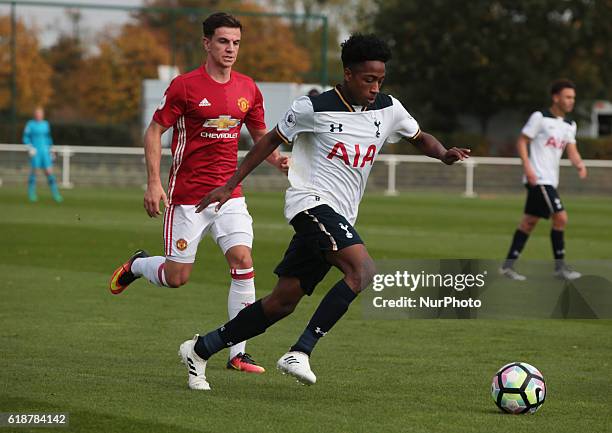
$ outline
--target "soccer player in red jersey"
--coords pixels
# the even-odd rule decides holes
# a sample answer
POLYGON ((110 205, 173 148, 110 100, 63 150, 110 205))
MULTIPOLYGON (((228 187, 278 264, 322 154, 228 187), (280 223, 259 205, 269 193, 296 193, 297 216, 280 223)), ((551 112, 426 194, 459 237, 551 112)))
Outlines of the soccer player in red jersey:
MULTIPOLYGON (((207 55, 205 63, 197 69, 178 76, 171 82, 145 134, 145 155, 147 164, 148 184, 144 197, 144 206, 150 218, 160 215, 160 202, 164 203, 164 256, 149 257, 145 251, 139 250, 112 274, 110 289, 113 294, 119 294, 136 279, 143 276, 157 286, 178 287, 187 283, 195 260, 198 243, 208 232, 223 251, 230 268, 231 282, 228 299, 228 313, 231 320, 241 309, 255 301, 254 272, 251 251, 253 237, 252 222, 240 187, 236 188, 230 200, 216 213, 214 204, 200 213, 196 213, 196 206, 207 193, 226 183, 236 170, 238 143, 241 126, 245 123, 255 143, 266 134, 262 94, 251 78, 232 70, 239 50, 242 25, 236 18, 226 13, 214 13, 203 22, 203 45, 207 55), (173 127, 172 149, 173 161, 171 166, 167 194, 163 189, 160 178, 161 136, 169 127, 173 127)), ((227 368, 256 373, 265 372, 245 351, 245 341, 230 353, 227 368)), ((285 173, 288 169, 288 159, 275 152, 266 160, 285 173)))

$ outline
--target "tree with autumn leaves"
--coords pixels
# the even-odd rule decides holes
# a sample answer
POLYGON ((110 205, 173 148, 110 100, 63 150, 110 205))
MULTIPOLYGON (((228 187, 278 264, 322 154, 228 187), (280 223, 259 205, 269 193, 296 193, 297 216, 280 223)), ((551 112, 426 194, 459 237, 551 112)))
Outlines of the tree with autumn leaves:
MULTIPOLYGON (((19 113, 29 116, 37 105, 46 105, 53 94, 50 84, 52 69, 42 56, 35 29, 28 29, 22 20, 17 20, 16 33, 16 50, 18 54, 16 58, 16 66, 17 72, 16 76, 17 98, 16 102, 19 113)), ((0 19, 0 75, 3 84, 0 88, 0 110, 9 110, 11 103, 11 77, 12 71, 10 37, 11 33, 11 18, 3 15, 0 19)))
MULTIPOLYGON (((168 26, 168 17, 162 14, 144 13, 134 14, 134 21, 118 28, 107 30, 98 36, 96 49, 87 50, 73 36, 61 35, 53 46, 41 50, 36 37, 36 29, 27 27, 21 20, 17 24, 17 83, 18 95, 17 108, 20 115, 28 115, 36 105, 46 106, 64 120, 90 121, 108 124, 138 124, 140 111, 142 80, 157 77, 159 65, 172 64, 172 40, 177 51, 174 57, 181 73, 200 66, 204 58, 201 23, 205 16, 185 14, 177 8, 174 25, 168 26)), ((239 16, 244 26, 243 43, 236 69, 260 81, 282 81, 299 82, 310 66, 309 53, 295 43, 291 27, 281 19, 259 16, 264 10, 256 4, 247 2, 240 5, 240 11, 247 15, 239 16)), ((0 74, 9 82, 11 73, 10 50, 10 19, 3 16, 0 20, 0 35, 4 43, 0 47, 0 74)), ((10 86, 0 88, 0 110, 7 110, 11 103, 10 86)))
MULTIPOLYGON (((339 71, 328 84, 342 79, 338 55, 338 22, 344 21, 346 29, 372 30, 390 42, 395 52, 386 86, 411 103, 417 115, 440 129, 454 130, 458 124, 453 121, 460 113, 480 117, 483 131, 490 116, 499 110, 533 106, 546 97, 544 90, 549 79, 566 74, 577 82, 581 99, 611 99, 612 68, 610 64, 612 1, 573 0, 565 2, 520 0, 477 3, 465 10, 456 8, 452 0, 407 1, 323 0, 275 0, 271 3, 280 9, 296 12, 326 14, 330 19, 328 50, 328 71, 339 71)), ((53 118, 101 122, 109 124, 137 124, 142 79, 157 77, 157 65, 176 63, 182 73, 201 65, 203 59, 201 23, 206 14, 218 10, 233 10, 244 24, 243 41, 236 69, 260 81, 312 81, 320 67, 321 55, 319 48, 322 35, 315 22, 291 17, 261 16, 266 10, 254 0, 145 0, 145 5, 157 9, 133 13, 133 22, 100 35, 96 48, 82 47, 80 41, 67 36, 60 37, 55 45, 41 50, 37 38, 38 30, 17 20, 17 106, 20 116, 29 115, 36 104, 47 105, 53 118), (176 9, 163 8, 169 4, 176 9)), ((9 111, 11 100, 10 18, 0 16, 0 111, 9 111)))
MULTIPOLYGON (((17 54, 16 58, 17 110, 21 116, 28 116, 37 105, 48 106, 57 111, 65 110, 70 117, 107 123, 130 122, 138 119, 142 78, 156 78, 158 64, 168 64, 169 56, 167 48, 159 46, 150 30, 129 24, 122 27, 117 35, 107 34, 101 38, 97 48, 98 54, 86 56, 78 42, 66 37, 59 38, 55 46, 41 51, 37 40, 35 28, 27 28, 23 21, 17 20, 17 54)), ((0 73, 4 82, 9 83, 11 75, 10 44, 10 18, 0 17, 0 36, 3 42, 0 46, 0 73)), ((0 110, 9 110, 11 102, 10 86, 0 87, 0 110)))
POLYGON ((117 36, 105 35, 98 44, 99 54, 85 60, 78 73, 77 90, 81 98, 80 105, 84 114, 101 122, 108 123, 133 122, 138 120, 141 97, 142 79, 156 78, 158 65, 168 64, 170 56, 167 48, 158 44, 156 38, 150 30, 131 24, 126 24, 117 36))
MULTIPOLYGON (((181 13, 179 9, 173 10, 139 11, 134 17, 145 27, 153 31, 160 43, 175 50, 176 63, 183 72, 197 67, 202 63, 204 54, 202 46, 202 22, 209 13, 221 10, 230 10, 241 22, 243 27, 240 52, 234 69, 250 76, 257 81, 302 82, 304 74, 309 70, 311 64, 310 53, 296 42, 296 37, 287 19, 271 16, 263 16, 267 11, 255 2, 243 1, 239 3, 231 0, 220 1, 212 0, 205 1, 197 0, 174 0, 173 6, 184 9, 181 13)), ((167 5, 166 0, 145 0, 145 7, 161 8, 167 5)))
POLYGON ((547 91, 550 82, 559 77, 569 77, 576 83, 579 103, 595 99, 612 99, 612 0, 591 1, 587 0, 499 0, 484 2, 470 2, 468 7, 457 7, 456 0, 402 1, 373 0, 377 12, 363 17, 362 22, 370 22, 369 28, 392 43, 394 59, 390 62, 387 84, 400 97, 409 102, 412 113, 437 130, 451 131, 457 128, 458 115, 469 115, 479 119, 483 134, 492 116, 505 110, 526 110, 525 114, 550 101, 547 91))

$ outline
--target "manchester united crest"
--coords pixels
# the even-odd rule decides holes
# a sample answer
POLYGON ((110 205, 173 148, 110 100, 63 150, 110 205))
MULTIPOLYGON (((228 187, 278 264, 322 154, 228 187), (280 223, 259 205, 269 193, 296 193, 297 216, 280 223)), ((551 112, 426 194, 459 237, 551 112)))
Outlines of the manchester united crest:
POLYGON ((240 97, 237 102, 237 104, 242 113, 246 113, 248 110, 250 106, 249 101, 244 97, 240 97))
POLYGON ((183 251, 187 248, 188 244, 186 240, 181 238, 182 239, 177 240, 176 242, 176 246, 178 250, 183 251))

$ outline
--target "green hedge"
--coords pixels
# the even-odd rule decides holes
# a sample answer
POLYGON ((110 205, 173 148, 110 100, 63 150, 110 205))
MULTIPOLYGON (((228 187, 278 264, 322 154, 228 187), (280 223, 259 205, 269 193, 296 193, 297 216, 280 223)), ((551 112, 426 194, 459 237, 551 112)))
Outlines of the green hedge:
POLYGON ((83 146, 119 146, 126 147, 142 145, 140 126, 118 125, 88 124, 82 123, 56 123, 51 124, 54 143, 58 145, 83 146))
MULTIPOLYGON (((434 132, 433 134, 447 147, 469 147, 472 151, 472 156, 517 156, 514 142, 497 143, 495 145, 483 135, 477 134, 460 132, 448 133, 440 133, 434 132)), ((612 159, 612 136, 600 138, 590 138, 578 137, 577 142, 582 158, 587 159, 612 159)), ((384 149, 384 153, 413 154, 421 153, 413 146, 403 140, 399 143, 386 145, 384 149)))
MULTIPOLYGON (((483 136, 479 134, 460 132, 447 133, 439 132, 429 132, 433 135, 447 148, 454 147, 470 148, 473 156, 490 156, 490 142, 483 136)), ((402 140, 398 143, 389 143, 383 148, 385 153, 408 154, 421 154, 417 149, 405 140, 402 140)))
POLYGON ((601 138, 578 138, 577 140, 578 148, 583 159, 612 159, 612 136, 608 136, 601 138))
MULTIPOLYGON (((139 125, 108 125, 78 122, 51 122, 52 132, 54 141, 57 145, 84 146, 142 146, 142 132, 139 125)), ((495 146, 485 136, 478 134, 461 132, 445 133, 434 132, 433 134, 447 147, 468 147, 472 149, 472 156, 488 156, 492 155, 515 156, 514 144, 507 143, 508 150, 499 143, 495 146)), ((583 159, 612 159, 612 136, 600 138, 578 138, 578 147, 583 159)), ((413 154, 420 153, 411 145, 403 140, 399 143, 389 144, 384 148, 384 153, 413 154)), ((0 112, 0 142, 10 143, 10 123, 7 116, 0 112)), ((18 118, 17 143, 21 142, 23 128, 27 119, 18 118)), ((240 145, 240 149, 249 149, 243 136, 240 145)))
MULTIPOLYGON (((55 144, 59 145, 82 146, 142 146, 142 133, 138 125, 107 125, 77 122, 56 122, 50 120, 53 139, 55 144)), ((11 125, 8 116, 0 116, 0 142, 5 143, 11 143, 11 125)), ((17 121, 16 142, 21 143, 24 126, 29 118, 19 118, 17 121)))

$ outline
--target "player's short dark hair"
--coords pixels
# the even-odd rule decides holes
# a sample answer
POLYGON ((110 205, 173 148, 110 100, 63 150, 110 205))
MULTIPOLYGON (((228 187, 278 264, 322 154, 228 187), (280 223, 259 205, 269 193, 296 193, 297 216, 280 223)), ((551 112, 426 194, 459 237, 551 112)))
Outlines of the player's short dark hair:
POLYGON ((560 93, 563 89, 570 88, 575 90, 576 88, 575 84, 570 80, 568 79, 562 78, 564 79, 559 79, 554 81, 551 85, 550 91, 551 95, 555 95, 560 93))
POLYGON ((240 21, 235 17, 231 15, 224 12, 219 12, 212 14, 205 19, 202 24, 203 26, 203 33, 205 37, 210 38, 212 37, 216 29, 221 27, 238 28, 242 31, 242 25, 240 21))
POLYGON ((373 34, 363 34, 357 33, 352 35, 345 41, 341 45, 342 48, 341 55, 343 66, 350 68, 359 63, 367 61, 376 60, 381 61, 385 63, 391 59, 391 51, 387 43, 373 34))

